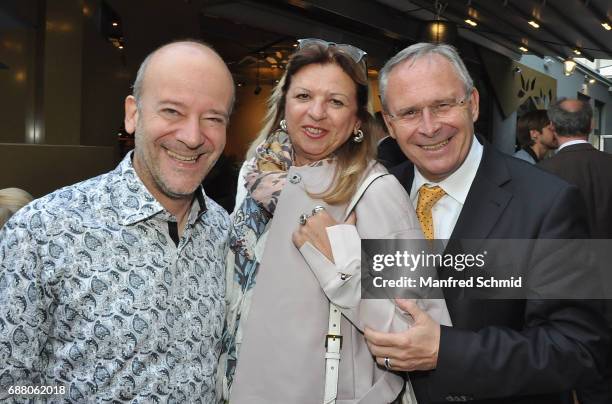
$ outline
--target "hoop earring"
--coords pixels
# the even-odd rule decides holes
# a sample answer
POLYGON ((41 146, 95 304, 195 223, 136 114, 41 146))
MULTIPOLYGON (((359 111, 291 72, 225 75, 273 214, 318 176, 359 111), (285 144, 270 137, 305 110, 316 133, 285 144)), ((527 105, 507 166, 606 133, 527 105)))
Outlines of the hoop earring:
POLYGON ((353 142, 357 143, 361 143, 364 139, 364 134, 362 130, 360 129, 355 132, 353 137, 352 138, 353 142))
POLYGON ((285 119, 282 119, 279 124, 281 129, 285 132, 287 132, 287 124, 285 119))

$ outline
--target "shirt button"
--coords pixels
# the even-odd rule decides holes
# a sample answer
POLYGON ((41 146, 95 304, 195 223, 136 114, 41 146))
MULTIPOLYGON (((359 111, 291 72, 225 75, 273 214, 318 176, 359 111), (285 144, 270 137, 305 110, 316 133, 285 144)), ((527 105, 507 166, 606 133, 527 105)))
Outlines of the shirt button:
POLYGON ((289 181, 293 184, 298 184, 301 180, 301 176, 299 174, 295 173, 290 176, 289 181))

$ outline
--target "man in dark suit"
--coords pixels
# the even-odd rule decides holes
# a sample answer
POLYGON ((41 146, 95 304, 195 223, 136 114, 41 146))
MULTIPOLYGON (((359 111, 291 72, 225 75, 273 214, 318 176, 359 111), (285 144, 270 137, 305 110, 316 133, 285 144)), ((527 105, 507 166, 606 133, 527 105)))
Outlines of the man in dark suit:
POLYGON ((612 155, 595 149, 587 140, 591 128, 593 111, 588 103, 574 99, 562 99, 552 106, 548 112, 559 144, 559 148, 555 156, 539 163, 540 167, 562 178, 568 182, 577 186, 587 206, 587 214, 591 236, 595 238, 612 238, 612 155))
MULTIPOLYGON (((585 203, 591 237, 599 239, 612 239, 612 155, 597 150, 587 141, 588 135, 591 131, 593 113, 590 104, 576 99, 561 99, 551 106, 548 112, 559 147, 556 155, 549 159, 541 161, 538 165, 545 170, 554 174, 578 187, 585 203)), ((612 370, 612 357, 609 355, 605 373, 605 379, 578 391, 577 394, 581 404, 595 402, 612 402, 612 390, 611 386, 612 370)), ((612 302, 608 300, 606 314, 609 326, 612 326, 612 302)))
MULTIPOLYGON (((426 237, 440 239, 558 239, 587 237, 587 229, 581 197, 575 187, 526 163, 496 151, 492 146, 474 135, 474 124, 479 112, 479 95, 463 63, 454 49, 448 45, 417 44, 404 49, 389 61, 380 73, 380 90, 387 127, 409 160, 391 170, 409 192, 426 237), (433 206, 425 207, 421 200, 430 200, 433 193, 438 194, 433 206)), ((453 401, 475 401, 479 403, 559 403, 573 387, 600 375, 600 358, 607 350, 605 323, 599 306, 590 301, 550 300, 493 300, 481 301, 449 297, 445 292, 453 327, 440 326, 411 301, 398 301, 398 305, 415 319, 414 325, 403 333, 382 333, 366 328, 365 335, 371 351, 380 365, 399 371, 408 371, 419 404, 453 401)))

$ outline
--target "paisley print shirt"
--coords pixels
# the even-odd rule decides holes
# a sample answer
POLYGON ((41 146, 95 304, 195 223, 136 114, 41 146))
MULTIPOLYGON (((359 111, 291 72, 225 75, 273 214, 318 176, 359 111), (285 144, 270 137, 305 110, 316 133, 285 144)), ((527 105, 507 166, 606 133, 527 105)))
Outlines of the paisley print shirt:
POLYGON ((191 209, 186 227, 181 238, 173 241, 171 228, 176 229, 176 218, 164 209, 147 190, 134 171, 130 153, 114 171, 56 191, 31 203, 16 214, 0 231, 0 401, 26 402, 26 397, 8 396, 8 387, 19 385, 65 386, 65 396, 46 396, 49 402, 191 402, 212 403, 215 398, 215 374, 218 363, 225 311, 224 298, 225 282, 224 273, 229 225, 228 214, 199 189, 191 209))

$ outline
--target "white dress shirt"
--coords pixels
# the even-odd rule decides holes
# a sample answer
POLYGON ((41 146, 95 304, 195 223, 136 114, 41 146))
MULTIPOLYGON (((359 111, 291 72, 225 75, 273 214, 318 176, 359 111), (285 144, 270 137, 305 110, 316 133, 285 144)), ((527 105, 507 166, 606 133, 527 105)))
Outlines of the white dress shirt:
POLYGON ((556 153, 557 153, 564 148, 573 145, 578 144, 589 143, 587 140, 579 139, 575 140, 569 141, 568 142, 561 144, 555 152, 556 153))
POLYGON ((442 187, 446 194, 432 207, 432 216, 434 228, 434 239, 449 239, 453 231, 466 199, 468 193, 477 172, 483 153, 483 147, 474 136, 472 140, 472 144, 465 160, 459 168, 448 177, 439 182, 428 181, 419 171, 415 165, 414 170, 415 174, 410 193, 410 198, 416 210, 418 200, 418 191, 422 185, 442 187))

